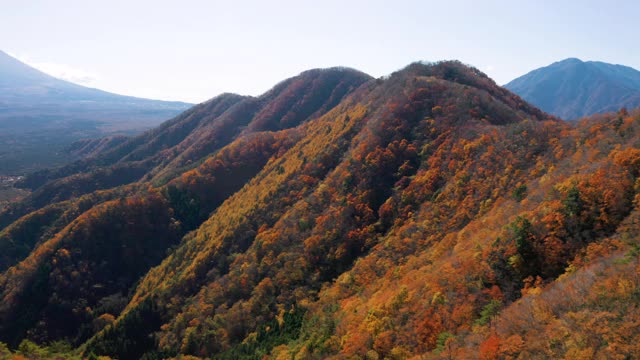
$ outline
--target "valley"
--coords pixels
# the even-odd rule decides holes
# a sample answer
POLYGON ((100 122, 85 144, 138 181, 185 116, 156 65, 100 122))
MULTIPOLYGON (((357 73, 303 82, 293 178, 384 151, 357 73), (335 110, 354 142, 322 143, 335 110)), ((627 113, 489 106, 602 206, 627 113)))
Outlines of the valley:
POLYGON ((7 205, 13 202, 17 202, 19 201, 29 193, 24 190, 18 189, 13 186, 16 182, 23 178, 20 176, 0 176, 0 209, 2 209, 7 205))

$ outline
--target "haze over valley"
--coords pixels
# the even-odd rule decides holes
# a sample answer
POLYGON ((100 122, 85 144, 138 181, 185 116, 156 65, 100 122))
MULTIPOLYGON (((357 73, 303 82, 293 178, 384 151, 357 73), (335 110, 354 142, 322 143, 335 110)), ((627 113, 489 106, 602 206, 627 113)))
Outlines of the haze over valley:
POLYGON ((74 158, 66 149, 74 142, 82 139, 103 137, 109 135, 130 135, 155 126, 187 109, 191 104, 176 102, 167 102, 122 96, 78 85, 52 77, 21 62, 0 50, 0 174, 18 176, 34 170, 63 164, 74 158))

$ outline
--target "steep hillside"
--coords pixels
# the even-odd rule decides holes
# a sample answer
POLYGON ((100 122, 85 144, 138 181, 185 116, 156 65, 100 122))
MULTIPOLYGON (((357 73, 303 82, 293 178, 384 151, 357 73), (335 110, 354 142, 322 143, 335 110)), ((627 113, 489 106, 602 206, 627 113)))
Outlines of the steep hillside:
POLYGON ((128 139, 127 136, 119 135, 115 135, 94 139, 83 139, 75 142, 70 145, 64 150, 79 158, 93 158, 100 154, 105 152, 119 145, 128 139))
POLYGON ((188 103, 160 101, 118 95, 99 90, 78 85, 52 77, 37 70, 0 51, 0 175, 14 175, 71 161, 75 157, 63 150, 75 141, 85 138, 94 138, 113 133, 136 133, 153 127, 190 107, 188 103))
POLYGON ((300 358, 307 359, 606 357, 637 353, 638 324, 637 229, 640 158, 640 113, 620 111, 569 124, 544 114, 476 70, 454 61, 431 64, 412 64, 386 78, 374 80, 348 69, 312 71, 282 83, 258 99, 224 95, 144 135, 146 140, 130 139, 84 162, 42 176, 57 180, 103 171, 123 163, 150 164, 136 182, 79 196, 57 190, 60 201, 48 199, 26 214, 0 232, 0 266, 0 340, 27 357, 34 354, 101 355, 120 359, 194 357, 224 359, 300 358), (344 78, 357 79, 357 87, 344 78))
POLYGON ((619 110, 624 107, 631 109, 640 105, 640 71, 624 66, 592 61, 584 62, 578 59, 570 58, 533 71, 510 82, 504 86, 541 109, 552 114, 567 120, 573 120, 592 114, 619 110))
MULTIPOLYGON (((504 274, 504 264, 513 262, 510 258, 494 256, 493 252, 513 240, 517 252, 507 250, 504 255, 529 253, 536 270, 530 269, 523 280, 520 299, 511 303, 503 294, 496 293, 479 314, 479 318, 470 328, 438 337, 438 350, 431 358, 634 358, 640 354, 638 346, 638 315, 640 280, 638 276, 638 194, 640 151, 637 147, 640 128, 640 111, 632 114, 609 114, 582 122, 569 135, 580 145, 568 154, 565 147, 557 149, 556 154, 563 158, 551 172, 530 184, 531 194, 525 197, 516 208, 509 208, 509 223, 493 217, 499 239, 490 230, 481 232, 477 239, 498 239, 481 253, 495 275, 504 274), (562 274, 553 282, 546 269, 562 274)), ((452 264, 472 255, 472 249, 465 250, 457 245, 452 255, 452 264)), ((492 216, 468 230, 490 227, 492 216)))

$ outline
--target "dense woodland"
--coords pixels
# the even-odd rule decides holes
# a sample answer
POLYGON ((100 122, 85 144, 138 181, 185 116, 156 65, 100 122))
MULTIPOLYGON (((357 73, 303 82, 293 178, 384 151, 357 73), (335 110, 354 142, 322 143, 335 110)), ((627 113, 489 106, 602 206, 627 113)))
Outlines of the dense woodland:
POLYGON ((638 226, 640 219, 640 112, 623 109, 570 124, 539 111, 477 70, 453 61, 431 64, 415 63, 385 78, 374 79, 351 69, 312 70, 281 83, 259 98, 223 94, 138 137, 77 145, 88 157, 64 167, 38 172, 21 181, 33 194, 0 212, 0 358, 109 358, 128 359, 193 358, 242 359, 391 359, 640 358, 640 248, 638 226))

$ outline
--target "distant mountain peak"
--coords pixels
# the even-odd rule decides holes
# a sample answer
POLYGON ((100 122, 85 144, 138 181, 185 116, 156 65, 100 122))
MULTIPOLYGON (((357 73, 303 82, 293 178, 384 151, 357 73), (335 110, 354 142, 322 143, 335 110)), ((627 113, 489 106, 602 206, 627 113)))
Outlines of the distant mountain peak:
POLYGON ((575 58, 569 58, 529 72, 505 85, 505 87, 519 95, 527 101, 547 112, 565 119, 571 120, 597 113, 615 111, 623 107, 631 108, 640 106, 640 71, 627 66, 613 64, 597 61, 585 61, 575 58))
POLYGON ((114 133, 132 133, 149 128, 177 115, 192 105, 185 103, 153 100, 120 95, 82 86, 51 76, 20 61, 4 51, 0 50, 0 121, 3 127, 0 133, 0 154, 9 154, 0 161, 0 173, 21 173, 25 171, 58 164, 66 159, 62 149, 79 139, 104 136, 114 133), (34 137, 40 140, 33 141, 34 137))
POLYGON ((571 57, 566 59, 565 59, 558 62, 559 63, 582 63, 585 62, 581 60, 581 59, 573 57, 571 57))
POLYGON ((58 80, 53 77, 18 60, 0 49, 0 88, 20 86, 31 86, 35 82, 48 82, 58 80))

